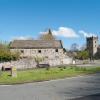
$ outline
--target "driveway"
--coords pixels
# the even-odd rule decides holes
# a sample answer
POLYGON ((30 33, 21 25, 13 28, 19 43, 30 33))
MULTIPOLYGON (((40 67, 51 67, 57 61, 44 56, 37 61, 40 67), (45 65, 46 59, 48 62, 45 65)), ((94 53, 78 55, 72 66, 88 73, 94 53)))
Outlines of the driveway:
MULTIPOLYGON (((34 83, 23 84, 19 85, 15 85, 11 86, 3 85, 0 86, 0 100, 69 100, 74 98, 78 98, 84 96, 93 95, 91 94, 96 94, 100 93, 100 73, 97 73, 97 74, 81 76, 70 78, 63 79, 50 81, 34 83)), ((90 98, 89 100, 91 100, 90 98)))

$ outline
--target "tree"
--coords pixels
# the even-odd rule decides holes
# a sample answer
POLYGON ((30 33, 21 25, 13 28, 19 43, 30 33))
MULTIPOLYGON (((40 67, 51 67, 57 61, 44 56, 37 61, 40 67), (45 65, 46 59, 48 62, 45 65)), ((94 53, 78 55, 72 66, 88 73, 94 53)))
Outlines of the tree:
POLYGON ((11 59, 11 54, 9 50, 5 49, 0 49, 0 61, 10 61, 11 59))
POLYGON ((76 52, 77 51, 79 50, 79 45, 77 43, 73 43, 71 46, 71 51, 75 52, 74 51, 76 52))
POLYGON ((46 31, 46 33, 41 35, 39 38, 39 39, 44 40, 55 40, 55 38, 52 34, 51 30, 49 29, 47 33, 46 31))
POLYGON ((35 55, 34 59, 37 64, 37 67, 39 67, 39 63, 43 61, 44 61, 44 57, 36 56, 35 55))
POLYGON ((18 60, 20 56, 20 53, 16 52, 13 52, 13 53, 9 51, 11 50, 7 49, 0 49, 0 61, 5 61, 18 60))
POLYGON ((77 59, 84 60, 89 58, 89 52, 85 50, 83 51, 79 51, 76 57, 77 59))
POLYGON ((18 52, 11 52, 9 48, 8 44, 0 44, 0 59, 1 63, 3 61, 8 61, 15 60, 19 59, 20 55, 20 53, 18 52))
POLYGON ((82 51, 86 50, 86 44, 85 44, 81 46, 80 49, 82 51))

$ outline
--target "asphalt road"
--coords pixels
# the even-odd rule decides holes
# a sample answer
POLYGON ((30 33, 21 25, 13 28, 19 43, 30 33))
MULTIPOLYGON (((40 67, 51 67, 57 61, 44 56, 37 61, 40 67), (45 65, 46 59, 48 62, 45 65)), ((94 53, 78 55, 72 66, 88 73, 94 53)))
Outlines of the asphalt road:
POLYGON ((71 100, 100 100, 100 92, 99 94, 95 94, 82 97, 74 99, 71 100))
MULTIPOLYGON (((36 83, 32 83, 17 85, 10 86, 2 85, 0 87, 0 100, 70 100, 74 98, 80 98, 78 99, 74 99, 77 100, 97 100, 94 98, 95 99, 91 98, 93 99, 87 99, 87 97, 91 97, 93 95, 100 94, 100 73, 96 73, 98 74, 89 75, 88 77, 88 75, 76 77, 63 79, 51 81, 41 82, 36 83), (82 98, 85 97, 86 99, 82 98)), ((100 99, 100 96, 98 96, 99 97, 100 99)), ((96 95, 95 97, 97 97, 96 95)))

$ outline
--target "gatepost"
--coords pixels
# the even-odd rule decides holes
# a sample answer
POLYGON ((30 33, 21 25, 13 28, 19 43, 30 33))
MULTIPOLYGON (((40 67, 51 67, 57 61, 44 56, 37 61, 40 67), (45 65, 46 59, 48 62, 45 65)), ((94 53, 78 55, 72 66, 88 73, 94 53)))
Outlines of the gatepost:
POLYGON ((12 66, 11 69, 11 76, 13 77, 17 77, 17 70, 15 66, 12 66))

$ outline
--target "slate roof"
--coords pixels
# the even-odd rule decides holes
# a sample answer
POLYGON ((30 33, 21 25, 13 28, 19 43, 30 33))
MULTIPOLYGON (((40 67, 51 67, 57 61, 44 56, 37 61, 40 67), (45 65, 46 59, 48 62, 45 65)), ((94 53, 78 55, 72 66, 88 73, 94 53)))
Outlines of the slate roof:
POLYGON ((21 48, 26 49, 30 49, 34 48, 32 49, 45 48, 63 48, 62 43, 62 41, 60 40, 15 40, 11 42, 10 45, 11 50, 12 49, 16 48, 17 49, 23 49, 21 48))

